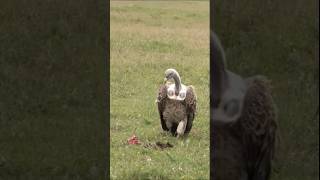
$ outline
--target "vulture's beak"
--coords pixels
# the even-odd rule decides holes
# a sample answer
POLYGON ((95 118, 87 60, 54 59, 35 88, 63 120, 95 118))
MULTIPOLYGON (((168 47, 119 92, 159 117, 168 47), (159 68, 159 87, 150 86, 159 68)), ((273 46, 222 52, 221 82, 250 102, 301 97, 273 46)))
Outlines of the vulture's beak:
POLYGON ((164 83, 166 83, 168 79, 166 78, 164 78, 164 83))

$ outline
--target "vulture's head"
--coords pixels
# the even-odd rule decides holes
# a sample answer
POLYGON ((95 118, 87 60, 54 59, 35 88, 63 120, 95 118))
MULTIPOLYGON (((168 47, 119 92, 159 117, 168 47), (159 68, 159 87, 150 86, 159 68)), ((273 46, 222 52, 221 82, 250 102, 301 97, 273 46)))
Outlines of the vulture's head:
POLYGON ((173 79, 175 84, 175 91, 176 95, 178 95, 181 89, 181 79, 179 74, 175 69, 169 68, 171 69, 167 69, 165 72, 165 76, 164 81, 167 82, 169 80, 173 79))
POLYGON ((175 79, 173 78, 178 77, 180 78, 179 74, 178 73, 175 69, 169 68, 171 69, 167 69, 165 72, 165 81, 167 81, 171 79, 175 79))
POLYGON ((241 116, 243 104, 246 91, 246 86, 244 81, 242 77, 227 70, 226 66, 227 67, 223 48, 218 38, 215 33, 211 33, 211 53, 213 57, 212 60, 212 65, 213 77, 211 80, 211 92, 212 101, 211 108, 212 108, 211 112, 213 121, 218 121, 226 123, 233 122, 237 120, 241 116))

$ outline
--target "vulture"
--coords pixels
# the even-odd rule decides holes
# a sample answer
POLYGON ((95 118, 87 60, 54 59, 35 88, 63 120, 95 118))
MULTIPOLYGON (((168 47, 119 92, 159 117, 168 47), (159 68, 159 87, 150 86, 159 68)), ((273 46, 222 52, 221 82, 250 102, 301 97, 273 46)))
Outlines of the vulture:
POLYGON ((274 156, 277 134, 276 108, 271 93, 271 82, 265 77, 259 75, 247 78, 243 78, 227 69, 224 51, 220 42, 216 34, 211 32, 211 60, 213 75, 211 79, 211 98, 210 102, 211 114, 211 130, 210 130, 212 154, 210 160, 212 164, 211 174, 211 178, 217 180, 267 180, 270 178, 272 162, 274 156))
POLYGON ((160 86, 156 100, 160 117, 161 126, 164 131, 169 131, 172 135, 180 137, 190 132, 192 128, 193 121, 195 117, 196 110, 197 98, 194 87, 192 85, 188 86, 182 84, 181 79, 178 72, 174 69, 170 68, 165 71, 164 83, 160 86))

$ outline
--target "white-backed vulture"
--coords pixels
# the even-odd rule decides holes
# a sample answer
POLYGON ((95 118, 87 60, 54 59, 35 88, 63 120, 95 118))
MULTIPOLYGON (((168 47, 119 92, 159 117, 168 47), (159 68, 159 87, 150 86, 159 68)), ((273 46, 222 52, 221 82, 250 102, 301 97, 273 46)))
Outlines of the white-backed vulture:
POLYGON ((196 107, 197 99, 194 88, 193 86, 187 86, 181 83, 181 79, 178 72, 174 69, 167 69, 165 72, 165 83, 159 87, 158 95, 156 100, 160 117, 161 126, 164 131, 170 131, 174 135, 183 136, 184 134, 188 134, 191 130, 196 111, 196 107), (169 81, 171 80, 175 81, 172 83, 169 81))

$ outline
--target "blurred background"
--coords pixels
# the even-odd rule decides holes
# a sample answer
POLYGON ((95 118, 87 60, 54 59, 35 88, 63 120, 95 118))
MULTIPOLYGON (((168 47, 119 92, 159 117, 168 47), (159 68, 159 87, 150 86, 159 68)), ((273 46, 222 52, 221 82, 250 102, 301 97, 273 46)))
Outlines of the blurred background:
POLYGON ((0 1, 0 118, 0 179, 100 179, 105 176, 108 154, 106 137, 107 121, 107 113, 105 92, 107 72, 106 70, 107 38, 106 12, 107 8, 106 2, 100 1, 51 1, 47 0, 23 1, 0 1))
POLYGON ((319 104, 318 100, 319 96, 319 53, 318 49, 319 39, 319 34, 318 1, 310 0, 305 1, 299 0, 285 0, 281 1, 271 0, 263 1, 245 0, 241 1, 231 0, 227 1, 221 0, 215 0, 214 6, 211 10, 211 21, 213 20, 213 26, 214 30, 218 35, 225 49, 228 68, 244 77, 256 75, 265 75, 272 81, 274 98, 278 109, 278 120, 281 138, 280 145, 277 150, 277 157, 273 169, 273 175, 272 179, 279 180, 304 180, 319 179, 319 104))

